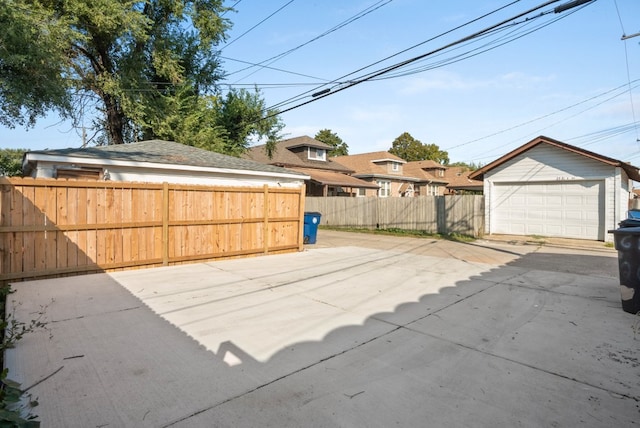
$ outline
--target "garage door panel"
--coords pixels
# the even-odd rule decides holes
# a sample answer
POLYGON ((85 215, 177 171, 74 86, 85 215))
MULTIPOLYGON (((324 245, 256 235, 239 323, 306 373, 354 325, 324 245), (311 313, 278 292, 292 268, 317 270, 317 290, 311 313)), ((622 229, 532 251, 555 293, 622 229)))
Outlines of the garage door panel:
POLYGON ((561 234, 562 232, 562 228, 561 226, 547 225, 545 230, 544 232, 540 232, 540 234, 543 234, 547 236, 557 236, 561 234))
POLYGON ((531 211, 527 211, 526 215, 526 219, 532 221, 530 220, 536 221, 545 219, 545 213, 541 211, 533 210, 531 211))
POLYGON ((528 184, 495 184, 494 201, 500 202, 492 207, 492 233, 553 236, 588 239, 603 239, 603 230, 600 224, 604 214, 604 181, 593 181, 577 182, 551 182, 528 184))
POLYGON ((566 204, 570 206, 579 206, 584 204, 588 199, 583 196, 579 196, 567 195, 564 198, 566 204))
MULTIPOLYGON (((565 215, 565 220, 570 222, 571 221, 580 222, 585 221, 589 221, 588 217, 587 219, 586 213, 582 210, 567 209, 564 213, 565 215)), ((567 224, 568 227, 571 224, 567 224)))
POLYGON ((553 196, 546 196, 544 202, 545 203, 547 207, 551 207, 556 206, 560 207, 562 204, 563 200, 562 195, 555 195, 553 196))

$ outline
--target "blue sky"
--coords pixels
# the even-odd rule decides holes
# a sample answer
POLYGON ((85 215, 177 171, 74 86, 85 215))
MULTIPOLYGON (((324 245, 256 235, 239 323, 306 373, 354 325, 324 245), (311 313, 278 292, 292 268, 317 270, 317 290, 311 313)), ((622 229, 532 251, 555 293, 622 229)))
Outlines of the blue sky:
MULTIPOLYGON (((314 134, 321 129, 332 129, 348 144, 350 154, 388 150, 396 137, 405 132, 424 143, 433 143, 448 151, 451 160, 486 164, 541 134, 605 155, 640 165, 640 36, 623 41, 620 37, 640 32, 640 2, 636 0, 599 0, 557 15, 552 11, 570 0, 558 1, 515 20, 510 28, 443 50, 391 72, 353 86, 348 84, 378 70, 429 53, 547 2, 541 1, 481 1, 365 0, 334 2, 303 0, 280 0, 276 1, 236 0, 226 2, 237 10, 226 15, 234 24, 226 44, 221 47, 224 69, 229 74, 225 83, 237 87, 259 86, 268 106, 294 107, 312 99, 316 101, 283 113, 285 138, 314 134), (508 4, 513 4, 496 13, 440 37, 435 37, 508 4), (312 98, 310 94, 331 87, 330 96, 312 98), (250 63, 262 63, 272 68, 254 67, 242 71, 250 63), (389 57, 370 68, 356 71, 389 57)), ((81 139, 77 131, 49 116, 30 131, 0 129, 1 146, 37 149, 80 146, 81 139)))

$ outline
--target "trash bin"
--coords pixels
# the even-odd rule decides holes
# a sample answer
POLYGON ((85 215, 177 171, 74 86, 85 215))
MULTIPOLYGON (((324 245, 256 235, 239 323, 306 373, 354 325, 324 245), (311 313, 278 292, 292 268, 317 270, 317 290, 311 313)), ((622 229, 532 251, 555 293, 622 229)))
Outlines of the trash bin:
POLYGON ((315 212, 305 212, 304 215, 303 240, 304 244, 315 244, 316 242, 317 232, 321 217, 321 213, 315 212))
POLYGON ((618 252, 619 276, 622 307, 625 312, 636 314, 640 311, 640 227, 623 227, 609 232, 614 234, 614 241, 615 247, 618 252))

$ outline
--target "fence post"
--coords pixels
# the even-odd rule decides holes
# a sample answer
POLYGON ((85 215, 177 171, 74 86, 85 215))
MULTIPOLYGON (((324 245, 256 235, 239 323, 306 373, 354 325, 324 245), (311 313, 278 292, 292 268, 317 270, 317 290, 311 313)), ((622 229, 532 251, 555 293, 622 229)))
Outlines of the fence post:
POLYGON ((163 265, 166 266, 169 264, 169 186, 168 182, 163 182, 162 193, 163 191, 162 198, 162 255, 163 265))
POLYGON ((298 227, 299 231, 298 236, 298 245, 299 251, 304 251, 304 214, 306 199, 305 200, 306 188, 304 182, 300 188, 299 201, 299 223, 298 227))
POLYGON ((269 201, 269 192, 268 185, 265 183, 263 187, 264 191, 264 214, 263 231, 263 235, 264 253, 267 254, 269 250, 269 210, 270 206, 269 201))
POLYGON ((448 224, 446 205, 446 196, 435 196, 436 204, 436 209, 437 233, 442 234, 447 234, 448 230, 447 224, 448 224))

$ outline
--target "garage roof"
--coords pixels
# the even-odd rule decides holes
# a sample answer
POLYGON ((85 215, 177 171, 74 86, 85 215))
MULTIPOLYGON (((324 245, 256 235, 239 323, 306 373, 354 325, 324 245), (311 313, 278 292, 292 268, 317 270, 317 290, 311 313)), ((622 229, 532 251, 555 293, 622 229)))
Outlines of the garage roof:
MULTIPOLYGON (((72 148, 52 150, 31 151, 26 153, 23 163, 24 174, 29 174, 37 161, 56 161, 62 159, 71 162, 91 162, 103 165, 158 165, 213 169, 272 175, 276 174, 283 175, 296 176, 301 173, 290 170, 249 160, 222 154, 170 141, 158 140, 149 140, 127 144, 102 146, 86 148, 72 148)), ((294 177, 303 179, 306 177, 294 177)))
POLYGON ((539 136, 529 142, 470 174, 468 178, 482 180, 485 173, 499 166, 517 156, 540 144, 547 144, 609 165, 622 168, 633 181, 640 181, 640 172, 638 168, 628 163, 592 152, 584 149, 561 142, 545 136, 539 136))

